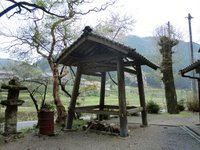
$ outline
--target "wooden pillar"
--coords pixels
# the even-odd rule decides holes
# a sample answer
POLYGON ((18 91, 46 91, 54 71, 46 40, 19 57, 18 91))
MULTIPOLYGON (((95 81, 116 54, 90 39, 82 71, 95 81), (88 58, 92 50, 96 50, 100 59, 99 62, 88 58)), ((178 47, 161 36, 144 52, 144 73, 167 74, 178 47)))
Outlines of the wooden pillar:
POLYGON ((74 87, 73 88, 72 95, 68 111, 67 123, 66 127, 67 129, 71 129, 72 128, 73 120, 75 113, 75 109, 76 101, 78 96, 80 83, 81 77, 81 67, 79 66, 78 65, 75 79, 74 87))
POLYGON ((199 105, 199 124, 200 122, 200 79, 196 80, 198 81, 198 93, 199 105))
POLYGON ((120 135, 121 137, 125 137, 128 136, 128 129, 127 120, 126 103, 125 87, 124 74, 124 69, 123 58, 118 58, 117 61, 117 68, 118 84, 118 93, 119 105, 119 109, 120 125, 120 135))
MULTIPOLYGON (((98 109, 103 110, 104 110, 105 100, 105 92, 106 78, 106 73, 104 72, 102 73, 101 82, 100 97, 100 103, 99 104, 100 108, 98 109)), ((99 115, 99 121, 102 121, 103 119, 103 115, 99 115)))
POLYGON ((143 111, 141 113, 142 119, 142 123, 145 127, 146 126, 148 125, 147 121, 147 117, 146 104, 145 99, 144 88, 142 74, 141 67, 140 65, 136 65, 137 74, 138 88, 139 94, 140 104, 142 108, 143 106, 143 111))

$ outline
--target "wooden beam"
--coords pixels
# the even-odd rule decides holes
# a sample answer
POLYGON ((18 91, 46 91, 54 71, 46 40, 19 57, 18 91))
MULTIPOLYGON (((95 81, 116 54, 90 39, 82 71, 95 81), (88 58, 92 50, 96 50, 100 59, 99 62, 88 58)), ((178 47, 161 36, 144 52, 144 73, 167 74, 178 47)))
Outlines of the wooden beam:
POLYGON ((81 109, 77 108, 76 107, 75 112, 82 113, 89 113, 103 115, 119 115, 119 111, 114 111, 104 110, 100 110, 86 109, 81 109))
POLYGON ((116 67, 101 67, 95 68, 96 67, 92 68, 84 68, 83 73, 85 74, 90 73, 94 73, 97 72, 95 73, 99 72, 103 72, 116 71, 116 67))
POLYGON ((77 57, 77 60, 81 63, 88 63, 99 62, 104 61, 102 62, 107 61, 110 60, 108 61, 115 59, 116 61, 116 56, 114 55, 110 56, 108 55, 104 55, 98 56, 92 55, 94 56, 86 57, 85 57, 81 59, 80 58, 78 59, 77 57))
POLYGON ((99 105, 93 105, 89 106, 82 106, 74 108, 76 109, 80 109, 78 110, 85 109, 95 109, 99 108, 99 105))
POLYGON ((128 115, 135 114, 135 113, 143 111, 143 107, 137 107, 139 108, 135 108, 127 110, 127 113, 128 115))
POLYGON ((78 66, 77 69, 75 80, 74 86, 73 88, 72 95, 68 111, 67 123, 66 127, 67 129, 71 129, 72 128, 73 120, 75 112, 75 108, 76 102, 78 95, 79 89, 81 78, 81 66, 78 66))
POLYGON ((105 105, 104 108, 109 109, 119 109, 119 106, 113 105, 105 105))
POLYGON ((126 49, 128 48, 122 45, 123 44, 115 43, 115 42, 102 39, 96 38, 93 36, 88 36, 88 39, 95 42, 102 44, 108 47, 109 47, 110 50, 114 49, 113 50, 113 51, 116 50, 121 53, 126 55, 130 52, 126 49))
POLYGON ((124 68, 124 71, 131 74, 135 74, 136 76, 137 72, 136 71, 128 68, 124 68))
POLYGON ((116 68, 116 63, 110 63, 103 61, 101 62, 97 62, 91 63, 93 62, 86 64, 85 63, 83 69, 87 69, 90 68, 88 69, 97 68, 104 68, 102 67, 111 68, 116 68))
MULTIPOLYGON (((115 105, 105 105, 104 108, 113 109, 119 109, 119 106, 115 105)), ((135 106, 126 106, 127 111, 129 109, 133 109, 138 107, 135 106)))
POLYGON ((82 38, 77 42, 75 42, 77 43, 72 45, 68 48, 64 49, 62 54, 61 57, 60 56, 56 63, 61 64, 67 64, 65 62, 68 58, 69 55, 77 48, 82 44, 85 42, 86 38, 82 38))
POLYGON ((135 65, 135 61, 126 61, 125 63, 124 61, 124 66, 134 66, 135 65))
POLYGON ((119 56, 117 63, 117 68, 118 84, 118 91, 119 105, 119 109, 120 125, 120 136, 124 137, 128 136, 128 131, 127 120, 126 103, 125 87, 124 70, 123 58, 120 58, 119 56))
POLYGON ((142 74, 141 67, 138 63, 138 65, 136 65, 137 75, 138 86, 138 90, 139 94, 140 102, 141 107, 143 107, 142 116, 141 114, 142 118, 142 122, 144 126, 147 126, 148 125, 147 120, 147 115, 146 106, 145 97, 144 88, 142 74))
POLYGON ((198 93, 199 105, 199 124, 200 122, 200 79, 196 80, 198 81, 198 93))
POLYGON ((95 73, 91 72, 84 72, 81 74, 87 75, 99 77, 102 77, 102 74, 98 73, 93 72, 95 73))
POLYGON ((128 106, 125 108, 130 109, 139 108, 136 106, 128 106))
MULTIPOLYGON (((77 107, 75 108, 75 112, 82 113, 89 113, 98 114, 103 115, 101 114, 108 115, 119 115, 119 111, 117 110, 115 111, 111 110, 113 111, 109 110, 98 110, 99 106, 100 105, 93 105, 91 106, 87 106, 77 107)), ((139 112, 141 112, 143 109, 143 107, 140 107, 130 106, 128 110, 127 108, 126 114, 128 115, 133 114, 139 112)), ((118 106, 110 105, 105 105, 106 106, 105 108, 116 109, 120 108, 118 106)))
MULTIPOLYGON (((104 72, 102 73, 101 84, 100 95, 99 110, 104 110, 105 100, 105 93, 106 79, 106 73, 104 72)), ((103 120, 103 116, 101 115, 99 115, 99 121, 102 121, 103 120)))

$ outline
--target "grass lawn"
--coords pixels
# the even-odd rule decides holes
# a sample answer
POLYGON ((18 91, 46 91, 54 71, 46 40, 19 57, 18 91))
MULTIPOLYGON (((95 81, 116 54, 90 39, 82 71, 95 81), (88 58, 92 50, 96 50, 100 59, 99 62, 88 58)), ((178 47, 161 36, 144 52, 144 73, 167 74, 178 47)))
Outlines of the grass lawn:
MULTIPOLYGON (((37 118, 37 114, 34 105, 27 92, 21 92, 19 98, 20 99, 24 100, 25 102, 23 105, 18 108, 18 121, 29 120, 36 120, 37 118)), ((165 98, 164 91, 163 89, 158 89, 147 87, 145 87, 145 94, 146 102, 152 100, 159 104, 162 108, 166 108, 165 98)), ((140 105, 139 100, 138 89, 135 87, 126 87, 126 101, 127 105, 132 106, 138 106, 140 105)), ((96 96, 90 96, 82 94, 80 94, 77 101, 79 104, 79 106, 98 105, 99 103, 99 97, 97 93, 96 96)), ((117 89, 111 89, 113 90, 106 91, 105 102, 106 105, 118 105, 118 94, 117 89)), ((187 99, 188 92, 183 90, 177 90, 177 94, 178 100, 183 99, 187 99)), ((70 100, 70 98, 65 96, 62 92, 60 95, 65 108, 68 108, 70 100)), ((4 117, 5 107, 0 106, 0 122, 2 122, 4 117)), ((46 99, 47 102, 53 102, 52 93, 48 92, 46 99)), ((4 92, 0 94, 0 100, 2 100, 6 99, 6 94, 8 93, 4 92)), ((40 108, 41 101, 39 101, 39 106, 40 108)), ((42 97, 38 97, 39 100, 42 97)))

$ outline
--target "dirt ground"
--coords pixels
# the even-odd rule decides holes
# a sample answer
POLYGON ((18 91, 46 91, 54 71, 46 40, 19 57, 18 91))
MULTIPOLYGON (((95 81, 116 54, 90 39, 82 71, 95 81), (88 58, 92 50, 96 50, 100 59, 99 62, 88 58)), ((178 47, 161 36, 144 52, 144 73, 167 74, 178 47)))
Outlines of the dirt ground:
MULTIPOLYGON (((196 125, 199 124, 199 118, 197 113, 193 114, 194 113, 182 115, 170 115, 166 114, 154 115, 148 115, 149 127, 140 127, 141 121, 141 116, 134 116, 128 117, 129 127, 129 136, 125 138, 120 137, 101 133, 97 132, 87 131, 89 132, 81 131, 72 131, 74 132, 58 131, 56 132, 56 136, 38 136, 37 132, 33 132, 25 134, 25 137, 10 143, 1 145, 0 150, 200 150, 200 143, 180 127, 181 125, 185 125, 193 127, 199 131, 200 131, 200 127, 196 125)), ((116 118, 106 121, 111 123, 117 123, 120 121, 116 118)))

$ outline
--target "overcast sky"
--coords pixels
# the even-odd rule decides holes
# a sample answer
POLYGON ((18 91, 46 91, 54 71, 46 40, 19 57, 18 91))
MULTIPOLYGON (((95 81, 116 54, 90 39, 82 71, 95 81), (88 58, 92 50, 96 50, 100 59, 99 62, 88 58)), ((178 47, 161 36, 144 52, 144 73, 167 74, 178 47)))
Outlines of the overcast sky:
MULTIPOLYGON (((189 41, 188 21, 186 17, 189 13, 194 17, 191 22, 192 22, 192 27, 193 41, 196 42, 200 43, 200 1, 198 0, 118 0, 117 4, 115 6, 110 8, 113 12, 117 11, 118 12, 124 13, 128 15, 133 17, 136 21, 133 30, 130 34, 131 34, 143 37, 148 36, 153 36, 153 33, 157 27, 166 23, 170 21, 172 25, 176 27, 183 35, 183 39, 181 40, 188 41, 189 41)), ((92 24, 92 21, 97 18, 107 15, 104 12, 104 15, 100 14, 91 15, 91 18, 88 18, 88 25, 92 24)))
POLYGON ((139 36, 152 36, 155 29, 157 27, 170 21, 172 25, 174 25, 183 35, 183 40, 188 41, 189 41, 188 24, 187 16, 189 12, 194 18, 191 20, 192 24, 193 41, 196 42, 200 43, 200 1, 198 0, 120 0, 121 4, 125 6, 121 7, 121 9, 122 9, 129 14, 131 14, 136 21, 136 23, 134 29, 132 33, 139 36))

